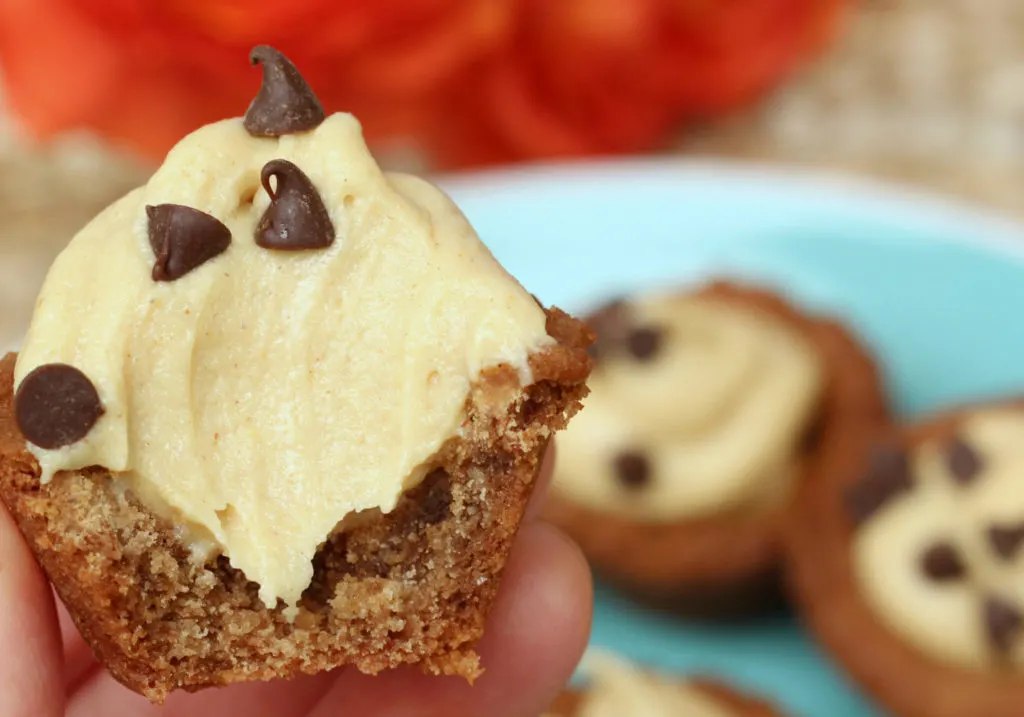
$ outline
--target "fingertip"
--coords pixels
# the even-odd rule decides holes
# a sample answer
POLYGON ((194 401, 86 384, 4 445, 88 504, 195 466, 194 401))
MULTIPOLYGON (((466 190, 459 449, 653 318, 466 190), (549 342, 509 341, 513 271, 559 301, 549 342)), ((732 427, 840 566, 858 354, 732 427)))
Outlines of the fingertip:
POLYGON ((557 528, 547 523, 537 522, 523 527, 505 569, 501 592, 495 605, 480 650, 485 656, 491 644, 507 637, 521 642, 526 638, 535 637, 542 643, 548 641, 543 633, 532 628, 541 619, 558 626, 559 640, 579 648, 575 658, 579 657, 589 637, 593 604, 592 577, 587 563, 578 546, 557 528))
POLYGON ((543 522, 524 526, 507 566, 500 594, 489 619, 487 630, 478 648, 485 671, 475 687, 474 701, 483 711, 478 714, 501 715, 540 714, 562 689, 575 670, 589 640, 593 605, 592 579, 589 568, 578 547, 559 530, 543 522))
POLYGON ((400 669, 371 678, 348 671, 340 675, 334 688, 312 714, 317 717, 333 714, 342 707, 354 714, 371 714, 381 717, 402 716, 487 717, 518 717, 543 713, 571 676, 588 642, 592 612, 592 583, 589 569, 577 546, 557 529, 541 522, 523 526, 506 566, 499 594, 490 614, 484 636, 477 648, 485 672, 471 687, 463 678, 426 676, 410 669, 400 669))
POLYGON ((0 656, 0 714, 13 717, 45 717, 62 715, 64 688, 61 675, 62 660, 60 635, 52 593, 46 579, 5 506, 0 502, 0 644, 6 648, 0 656))

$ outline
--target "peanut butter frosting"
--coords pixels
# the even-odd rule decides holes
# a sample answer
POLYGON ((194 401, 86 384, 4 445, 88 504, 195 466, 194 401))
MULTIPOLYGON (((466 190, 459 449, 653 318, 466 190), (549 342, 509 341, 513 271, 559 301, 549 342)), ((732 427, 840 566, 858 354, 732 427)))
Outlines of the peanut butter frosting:
POLYGON ((308 111, 286 132, 274 133, 274 112, 259 117, 261 132, 253 133, 248 120, 232 119, 201 128, 174 148, 149 182, 109 207, 75 237, 50 270, 16 368, 18 418, 47 482, 60 471, 103 465, 148 506, 183 526, 195 545, 222 553, 258 585, 265 604, 294 606, 311 580, 315 550, 344 520, 365 511, 391 511, 402 493, 422 480, 442 444, 459 433, 472 383, 488 366, 511 365, 524 385, 531 383, 528 356, 548 345, 544 313, 531 296, 495 261, 456 206, 441 191, 419 178, 382 173, 364 143, 359 122, 347 113, 324 118, 308 111))
POLYGON ((586 408, 560 439, 554 489, 566 498, 591 509, 646 523, 668 523, 732 510, 761 508, 785 496, 799 467, 799 443, 814 416, 823 381, 823 367, 811 340, 767 313, 714 298, 695 295, 647 295, 607 307, 593 319, 599 337, 596 369, 591 376, 586 408))
POLYGON ((976 670, 1024 670, 1024 476, 1024 410, 1006 407, 977 408, 965 417, 952 438, 929 440, 906 454, 878 455, 857 489, 865 508, 858 513, 859 523, 853 544, 853 566, 866 601, 889 628, 930 658, 976 670))

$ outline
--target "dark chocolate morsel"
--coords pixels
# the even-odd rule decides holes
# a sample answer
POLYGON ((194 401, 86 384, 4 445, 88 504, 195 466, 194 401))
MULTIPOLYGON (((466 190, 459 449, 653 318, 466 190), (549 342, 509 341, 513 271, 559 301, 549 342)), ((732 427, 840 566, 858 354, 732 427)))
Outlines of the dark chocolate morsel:
POLYGON ((649 483, 651 478, 651 470, 649 462, 643 454, 636 451, 626 451, 616 456, 614 460, 614 468, 619 481, 629 489, 640 489, 649 483))
POLYGON ((844 501, 847 512, 855 524, 861 524, 892 499, 914 488, 907 454, 900 447, 885 445, 876 447, 871 453, 867 470, 857 482, 847 487, 844 496, 844 501))
POLYGON ((275 159, 264 165, 261 174, 261 183, 272 200, 256 227, 255 238, 256 244, 266 249, 287 250, 323 249, 330 246, 335 240, 335 230, 321 196, 308 177, 295 164, 283 159, 275 159), (276 189, 271 184, 271 178, 276 178, 276 189))
POLYGON ((244 126, 251 135, 263 137, 274 137, 313 130, 325 120, 325 113, 318 99, 292 62, 279 51, 269 46, 263 45, 254 48, 249 56, 252 65, 261 64, 263 69, 263 79, 258 93, 248 109, 243 121, 244 126))
POLYGON ((990 545, 997 555, 1007 561, 1013 560, 1024 545, 1024 522, 1014 525, 993 525, 988 528, 987 535, 990 545))
POLYGON ((983 611, 984 622, 990 643, 995 651, 1000 655, 1005 655, 1010 652, 1018 635, 1024 628, 1024 616, 1016 606, 998 596, 990 595, 984 600, 983 611))
POLYGON ((978 478, 983 468, 982 459, 974 448, 962 438, 957 436, 950 440, 945 447, 945 453, 948 469, 957 483, 961 485, 968 485, 978 478))
POLYGON ((76 443, 85 437, 103 414, 104 410, 94 385, 80 370, 65 364, 46 364, 35 369, 25 377, 17 391, 15 398, 16 421, 23 435, 28 441, 42 449, 50 450, 57 449, 76 443))
POLYGON ((588 349, 592 358, 597 359, 607 354, 612 347, 623 340, 629 328, 629 312, 627 302, 622 299, 616 299, 606 304, 587 318, 587 323, 597 336, 597 341, 588 349))
POLYGON ((452 495, 450 475, 442 469, 434 469, 426 478, 418 490, 420 509, 420 520, 427 525, 434 525, 443 521, 450 515, 452 499, 452 495))
POLYGON ((816 449, 822 440, 826 432, 825 425, 825 421, 820 417, 815 417, 806 427, 799 442, 799 452, 802 454, 810 453, 816 449))
POLYGON ((947 582, 961 579, 966 575, 967 569, 959 552, 954 545, 946 542, 940 542, 932 545, 921 555, 921 570, 926 577, 935 582, 947 582))
POLYGON ((658 351, 662 342, 662 332, 658 328, 645 326, 633 329, 626 338, 626 345, 629 352, 634 358, 640 361, 647 361, 653 358, 658 351))
POLYGON ((166 282, 175 281, 225 251, 231 243, 231 232, 224 224, 214 217, 191 207, 174 204, 147 205, 148 229, 149 241, 156 258, 152 272, 152 280, 166 282))

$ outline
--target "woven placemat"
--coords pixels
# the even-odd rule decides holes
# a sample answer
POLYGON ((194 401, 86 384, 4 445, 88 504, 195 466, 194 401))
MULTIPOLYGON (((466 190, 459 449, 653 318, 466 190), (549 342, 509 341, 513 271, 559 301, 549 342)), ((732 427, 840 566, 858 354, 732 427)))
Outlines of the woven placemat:
MULTIPOLYGON (((681 153, 735 157, 825 167, 904 181, 955 194, 1024 215, 1024 0, 859 0, 843 35, 825 56, 752 112, 713 127, 688 128, 674 148, 681 153)), ((0 234, 0 350, 22 334, 38 287, 52 257, 77 229, 106 204, 145 179, 144 169, 88 137, 68 137, 46 148, 29 150, 0 116, 0 211, 5 219, 0 234)))
POLYGON ((120 156, 87 137, 67 137, 44 149, 29 150, 8 125, 0 128, 0 216, 4 217, 0 231, 0 352, 12 346, 22 335, 47 268, 55 255, 81 226, 111 201, 142 181, 144 174, 141 168, 126 157, 120 156))
POLYGON ((850 17, 843 35, 827 54, 753 112, 724 124, 686 133, 677 146, 682 151, 701 154, 726 155, 840 169, 904 181, 975 200, 1016 214, 1024 214, 1024 3, 1019 0, 864 0, 850 17))

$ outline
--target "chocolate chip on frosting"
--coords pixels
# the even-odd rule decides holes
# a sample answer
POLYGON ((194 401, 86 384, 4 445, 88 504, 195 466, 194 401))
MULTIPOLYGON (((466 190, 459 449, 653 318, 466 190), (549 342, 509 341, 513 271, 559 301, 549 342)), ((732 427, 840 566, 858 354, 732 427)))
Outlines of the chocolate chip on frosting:
POLYGON ((616 456, 614 463, 614 468, 619 481, 626 487, 632 489, 640 489, 649 483, 651 478, 651 468, 648 460, 642 453, 635 451, 625 451, 616 456))
POLYGON ((926 577, 935 582, 945 582, 959 580, 966 575, 967 569, 960 553, 953 544, 946 542, 939 542, 929 547, 921 556, 921 570, 926 577))
POLYGON ((104 410, 95 387, 89 379, 78 369, 65 364, 48 364, 36 368, 24 378, 15 396, 16 421, 23 435, 28 441, 42 449, 54 450, 76 443, 85 437, 103 414, 104 410))
POLYGON ((291 61, 276 49, 263 45, 253 49, 250 55, 252 65, 261 64, 263 69, 263 78, 260 90, 248 109, 243 121, 244 126, 251 135, 262 137, 276 137, 313 130, 325 120, 325 113, 317 97, 291 61))
POLYGON ((231 232, 224 224, 214 217, 191 207, 174 204, 147 205, 148 229, 149 241, 156 258, 152 272, 152 280, 163 282, 175 281, 225 251, 231 243, 231 232))
POLYGON ((868 469, 860 480, 848 487, 844 496, 845 507, 852 520, 857 524, 863 523, 893 498, 912 489, 913 483, 908 458, 903 450, 895 446, 877 446, 870 456, 868 469))
POLYGON ((999 596, 990 595, 984 600, 983 611, 984 622, 990 643, 995 651, 1002 656, 1010 652, 1018 635, 1024 628, 1024 616, 1016 606, 999 596))
POLYGON ((656 327, 645 326, 632 329, 626 338, 626 346, 630 354, 639 361, 648 361, 656 355, 662 342, 662 331, 656 327))
POLYGON ((945 453, 948 469, 957 483, 961 485, 968 485, 978 478, 983 468, 982 459, 975 449, 961 437, 955 437, 946 444, 945 453))
POLYGON ((295 164, 283 159, 275 159, 267 163, 261 170, 261 183, 271 198, 271 203, 256 226, 255 237, 256 244, 266 249, 287 250, 301 250, 328 248, 335 241, 335 230, 321 196, 308 177, 295 164), (276 188, 271 185, 271 178, 276 179, 276 188))
POLYGON ((992 549, 1002 558, 1008 561, 1013 560, 1024 545, 1024 523, 1013 525, 991 525, 986 533, 992 549))

